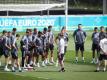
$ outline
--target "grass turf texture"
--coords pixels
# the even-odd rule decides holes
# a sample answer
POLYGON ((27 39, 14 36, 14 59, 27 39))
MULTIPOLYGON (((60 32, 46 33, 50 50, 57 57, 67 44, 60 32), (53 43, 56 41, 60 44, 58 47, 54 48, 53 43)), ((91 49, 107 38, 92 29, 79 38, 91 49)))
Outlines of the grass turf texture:
MULTIPOLYGON (((92 59, 91 57, 92 53, 91 50, 91 46, 92 42, 91 41, 91 37, 92 31, 88 31, 87 34, 87 39, 85 45, 85 55, 84 53, 85 59, 85 63, 83 63, 81 62, 81 58, 79 55, 79 62, 77 65, 75 62, 75 49, 73 40, 72 36, 72 32, 69 32, 69 43, 68 50, 65 57, 65 66, 66 72, 62 73, 58 72, 58 71, 60 67, 51 66, 36 68, 36 70, 35 71, 25 72, 20 73, 18 72, 13 73, 11 72, 4 72, 1 70, 0 76, 0 80, 16 80, 14 79, 19 80, 96 80, 107 79, 107 73, 105 72, 101 72, 97 73, 93 71, 96 69, 96 65, 90 63, 92 59)), ((56 46, 55 44, 55 48, 54 52, 56 58, 57 51, 56 46)), ((56 35, 59 32, 55 32, 55 37, 56 35)), ((22 34, 24 33, 19 33, 22 34)), ((2 59, 4 62, 3 58, 2 59)))

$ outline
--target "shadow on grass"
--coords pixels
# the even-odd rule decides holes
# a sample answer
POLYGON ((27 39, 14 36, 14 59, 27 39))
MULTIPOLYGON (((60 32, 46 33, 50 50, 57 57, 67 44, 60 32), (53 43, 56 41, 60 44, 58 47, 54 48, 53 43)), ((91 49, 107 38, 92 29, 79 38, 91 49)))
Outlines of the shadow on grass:
POLYGON ((89 62, 84 62, 80 61, 77 63, 74 61, 67 60, 64 62, 73 64, 78 65, 93 65, 93 66, 97 64, 93 64, 89 62))
POLYGON ((92 70, 87 71, 89 70, 85 71, 81 71, 77 70, 79 71, 72 71, 75 72, 95 72, 94 70, 90 71, 92 70))
POLYGON ((60 71, 34 71, 37 72, 55 72, 55 73, 60 71))

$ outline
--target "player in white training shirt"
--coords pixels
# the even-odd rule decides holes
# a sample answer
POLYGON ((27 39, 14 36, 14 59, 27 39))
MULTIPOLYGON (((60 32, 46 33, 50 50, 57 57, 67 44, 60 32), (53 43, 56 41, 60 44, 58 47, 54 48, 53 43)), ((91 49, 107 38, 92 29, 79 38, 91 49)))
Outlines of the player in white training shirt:
POLYGON ((64 58, 63 60, 64 56, 64 54, 65 50, 64 52, 65 47, 65 43, 63 34, 60 34, 60 38, 61 37, 58 44, 58 60, 61 68, 60 72, 65 72, 64 65, 64 58))
POLYGON ((105 36, 105 38, 100 41, 100 53, 99 60, 96 72, 99 72, 100 71, 100 67, 104 67, 103 68, 104 73, 106 70, 107 63, 106 65, 107 59, 107 36, 105 36), (102 65, 100 64, 105 63, 102 65))

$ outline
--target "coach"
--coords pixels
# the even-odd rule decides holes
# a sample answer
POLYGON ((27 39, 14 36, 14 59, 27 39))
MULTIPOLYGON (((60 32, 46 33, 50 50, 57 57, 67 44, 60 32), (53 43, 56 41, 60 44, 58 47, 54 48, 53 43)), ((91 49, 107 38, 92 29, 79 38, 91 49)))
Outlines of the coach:
POLYGON ((84 63, 84 54, 83 56, 84 50, 84 45, 86 37, 86 32, 82 30, 82 24, 78 24, 78 29, 74 31, 73 35, 75 44, 76 56, 76 64, 78 61, 78 52, 80 49, 81 52, 82 60, 84 63))

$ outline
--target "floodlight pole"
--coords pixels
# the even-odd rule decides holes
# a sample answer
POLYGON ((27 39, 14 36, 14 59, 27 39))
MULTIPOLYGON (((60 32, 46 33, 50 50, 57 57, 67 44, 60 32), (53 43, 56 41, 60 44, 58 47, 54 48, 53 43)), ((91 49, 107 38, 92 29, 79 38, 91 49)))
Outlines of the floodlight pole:
POLYGON ((65 19, 65 26, 67 30, 68 22, 68 0, 66 0, 65 5, 65 17, 66 21, 65 19))
MULTIPOLYGON (((47 11, 47 15, 49 16, 49 8, 47 11)), ((47 0, 47 4, 51 3, 50 2, 50 0, 47 0)))
POLYGON ((103 14, 107 14, 107 0, 103 0, 103 14))
POLYGON ((7 16, 9 16, 9 11, 7 11, 7 16))

